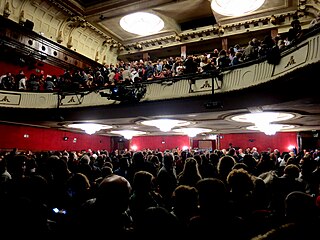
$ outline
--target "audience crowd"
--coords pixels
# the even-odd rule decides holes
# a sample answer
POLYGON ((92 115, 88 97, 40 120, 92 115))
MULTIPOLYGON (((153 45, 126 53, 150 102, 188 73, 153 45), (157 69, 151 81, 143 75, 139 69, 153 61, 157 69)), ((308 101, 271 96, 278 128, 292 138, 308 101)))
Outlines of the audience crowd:
MULTIPOLYGON (((1 216, 0 229, 3 236, 31 238, 68 237, 76 238, 100 237, 107 238, 112 236, 121 239, 177 238, 258 240, 265 239, 310 239, 318 234, 320 206, 320 150, 280 153, 277 149, 260 152, 255 148, 234 149, 231 145, 229 149, 209 151, 169 150, 117 151, 113 152, 84 150, 80 152, 66 151, 55 151, 37 152, 12 150, 0 152, 0 208, 1 216)), ((99 69, 94 69, 67 71, 61 76, 31 75, 27 78, 22 70, 16 75, 9 73, 3 74, 0 79, 0 90, 40 91, 69 90, 98 88, 121 83, 131 83, 225 68, 260 58, 266 57, 271 64, 277 64, 277 53, 301 36, 301 28, 298 21, 293 22, 286 39, 266 37, 262 42, 253 38, 245 48, 238 46, 220 50, 216 49, 210 54, 205 55, 160 59, 154 62, 143 60, 126 63, 121 61, 115 66, 111 64, 99 69)))
POLYGON ((27 237, 43 237, 56 236, 76 237, 109 235, 127 239, 132 238, 194 237, 204 239, 211 235, 213 239, 306 239, 316 233, 319 225, 320 197, 320 151, 287 152, 281 153, 276 149, 260 152, 255 148, 241 149, 228 149, 209 151, 195 151, 174 149, 162 152, 157 150, 127 151, 100 151, 84 150, 80 152, 66 151, 36 152, 14 150, 0 153, 0 169, 1 173, 0 192, 1 232, 11 236, 20 235, 27 237), (266 238, 270 235, 283 234, 288 231, 291 238, 266 238))
MULTIPOLYGON (((146 59, 128 62, 118 60, 118 64, 107 64, 102 67, 82 69, 75 68, 75 69, 66 70, 64 74, 59 76, 54 75, 36 74, 32 74, 27 77, 21 69, 18 74, 7 72, 2 72, 0 79, 0 90, 7 90, 32 91, 57 91, 61 90, 66 91, 93 90, 119 84, 130 84, 152 80, 159 79, 185 76, 191 74, 204 73, 212 71, 217 71, 259 59, 265 59, 272 64, 278 64, 280 59, 280 52, 290 47, 303 36, 304 32, 301 27, 299 19, 292 20, 291 28, 284 34, 280 34, 273 38, 268 34, 261 40, 254 38, 250 40, 246 46, 241 46, 237 44, 226 49, 215 49, 210 53, 194 55, 190 55, 185 58, 181 56, 177 57, 171 57, 160 59, 146 59)), ((310 25, 310 31, 320 24, 316 22, 310 25)))

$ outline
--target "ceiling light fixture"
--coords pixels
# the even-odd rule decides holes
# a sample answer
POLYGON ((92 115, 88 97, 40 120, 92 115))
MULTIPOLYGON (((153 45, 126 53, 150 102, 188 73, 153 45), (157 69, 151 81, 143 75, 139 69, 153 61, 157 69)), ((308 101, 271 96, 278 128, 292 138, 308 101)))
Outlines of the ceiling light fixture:
POLYGON ((251 126, 246 129, 253 130, 258 130, 268 135, 273 135, 278 131, 286 129, 294 128, 294 126, 292 125, 274 124, 272 123, 290 119, 294 117, 294 115, 290 113, 272 112, 259 112, 255 113, 244 114, 236 116, 230 118, 234 121, 241 122, 248 122, 256 124, 254 125, 256 126, 251 126))
POLYGON ((94 123, 77 123, 75 124, 68 124, 67 127, 72 128, 76 128, 84 130, 87 134, 94 134, 94 133, 103 129, 109 129, 113 127, 109 125, 98 124, 94 123))
POLYGON ((142 125, 153 126, 157 127, 158 128, 163 132, 167 132, 171 130, 172 128, 177 127, 186 126, 190 124, 190 122, 182 120, 170 119, 157 119, 155 120, 146 120, 141 122, 142 125))
POLYGON ((141 135, 146 134, 146 132, 134 130, 117 130, 109 132, 113 134, 118 134, 123 136, 124 138, 129 140, 132 139, 133 136, 141 135))
POLYGON ((247 14, 256 10, 262 6, 264 4, 265 0, 211 0, 211 9, 215 12, 222 15, 226 16, 230 16, 237 17, 242 15, 247 14))
POLYGON ((275 132, 286 130, 292 129, 296 126, 292 125, 282 124, 265 124, 267 125, 262 125, 258 126, 256 125, 247 127, 248 130, 254 130, 263 132, 267 135, 273 135, 277 133, 275 132))
POLYGON ((201 128, 178 128, 180 129, 175 129, 172 131, 176 132, 186 134, 190 137, 194 137, 201 133, 207 133, 212 131, 211 129, 201 128))
POLYGON ((287 120, 292 119, 294 116, 295 115, 291 113, 277 112, 259 112, 255 113, 251 113, 238 115, 231 118, 233 121, 242 122, 250 122, 254 123, 259 122, 275 122, 287 120))
POLYGON ((157 33, 161 31, 164 27, 164 23, 162 19, 156 15, 151 13, 143 12, 137 12, 125 16, 121 18, 120 23, 120 25, 125 31, 139 35, 144 36, 157 33))

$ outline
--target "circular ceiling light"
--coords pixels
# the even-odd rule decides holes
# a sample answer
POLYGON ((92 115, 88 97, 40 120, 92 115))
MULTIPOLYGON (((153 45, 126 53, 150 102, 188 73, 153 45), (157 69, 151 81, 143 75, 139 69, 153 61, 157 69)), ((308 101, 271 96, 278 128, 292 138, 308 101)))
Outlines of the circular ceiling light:
POLYGON ((87 134, 94 134, 94 133, 103 129, 109 129, 113 127, 109 125, 98 124, 96 123, 76 123, 74 124, 68 124, 67 127, 71 128, 75 128, 84 130, 87 134))
POLYGON ((269 125, 262 126, 258 126, 256 125, 247 127, 248 130, 254 130, 263 132, 267 135, 273 135, 277 132, 280 131, 287 130, 295 128, 295 126, 294 125, 280 124, 267 124, 269 125))
POLYGON ((160 129, 161 131, 166 132, 170 131, 171 129, 175 127, 186 126, 190 124, 190 122, 182 120, 170 119, 157 119, 155 120, 146 120, 141 122, 142 125, 153 126, 154 126, 160 129))
POLYGON ((231 120, 239 122, 248 122, 256 124, 253 126, 248 127, 247 129, 252 130, 258 130, 268 135, 273 135, 278 131, 293 128, 295 127, 292 125, 274 124, 272 123, 291 119, 294 117, 294 114, 281 112, 260 112, 256 113, 251 113, 238 115, 231 118, 231 120))
POLYGON ((281 112, 259 112, 257 113, 251 113, 238 115, 231 118, 233 121, 242 122, 249 122, 253 123, 266 122, 276 122, 281 121, 288 120, 294 117, 294 114, 281 112))
POLYGON ((265 0, 211 0, 211 9, 215 12, 225 16, 233 16, 235 17, 250 13, 256 10, 262 6, 264 4, 265 0))
POLYGON ((202 133, 207 133, 212 131, 211 129, 201 128, 178 128, 180 129, 175 129, 172 131, 176 132, 186 134, 190 137, 194 137, 199 134, 202 133))
POLYGON ((123 136, 125 138, 129 140, 132 139, 133 136, 141 135, 146 134, 146 132, 134 130, 117 130, 109 132, 113 134, 118 134, 123 136))
POLYGON ((120 23, 120 25, 125 31, 139 35, 144 36, 157 33, 161 31, 164 27, 164 23, 162 19, 156 15, 150 13, 144 12, 137 12, 125 16, 121 18, 120 23))

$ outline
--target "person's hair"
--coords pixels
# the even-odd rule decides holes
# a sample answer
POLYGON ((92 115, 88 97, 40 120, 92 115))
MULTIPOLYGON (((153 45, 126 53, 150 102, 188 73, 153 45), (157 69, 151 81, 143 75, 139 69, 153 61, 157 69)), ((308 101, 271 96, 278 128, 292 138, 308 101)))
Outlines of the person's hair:
POLYGON ((199 198, 199 203, 200 209, 203 213, 208 214, 210 214, 210 210, 219 211, 224 211, 224 207, 227 203, 228 195, 226 187, 223 181, 219 179, 215 178, 205 178, 203 179, 198 181, 196 185, 196 189, 198 190, 199 198))
POLYGON ((287 165, 284 169, 284 174, 291 178, 298 178, 300 173, 300 171, 299 167, 294 164, 291 164, 287 165))
POLYGON ((110 212, 123 213, 128 207, 129 199, 131 192, 131 186, 128 180, 121 176, 113 174, 113 175, 107 177, 102 180, 98 187, 96 194, 96 202, 99 206, 108 208, 110 212))
POLYGON ((133 190, 136 192, 147 192, 151 190, 152 185, 153 175, 150 173, 146 171, 139 171, 134 174, 133 185, 133 190))
POLYGON ((163 161, 164 166, 169 167, 171 167, 172 166, 174 161, 173 154, 168 152, 167 152, 164 154, 163 161))
POLYGON ((191 157, 187 158, 184 164, 184 167, 182 172, 186 174, 190 174, 190 172, 194 173, 195 172, 200 175, 199 171, 198 170, 198 163, 195 158, 191 157))
POLYGON ((251 177, 247 171, 243 169, 234 169, 228 174, 227 178, 227 182, 230 187, 234 193, 238 193, 240 192, 245 194, 253 190, 254 185, 251 177))
POLYGON ((310 195, 304 192, 298 191, 293 191, 286 196, 285 201, 285 211, 286 217, 289 221, 305 223, 306 222, 313 222, 316 220, 317 216, 317 211, 316 204, 314 198, 310 195))
POLYGON ((229 172, 232 168, 236 162, 234 158, 232 156, 226 155, 222 157, 219 160, 217 168, 218 169, 218 173, 220 174, 224 174, 229 173, 229 172))
POLYGON ((192 207, 197 206, 198 202, 198 190, 194 187, 189 186, 185 185, 179 185, 174 191, 172 196, 173 196, 174 205, 175 211, 184 210, 184 209, 192 207))
POLYGON ((86 175, 82 173, 75 173, 68 179, 67 183, 68 187, 69 187, 76 191, 82 191, 90 188, 91 187, 90 182, 86 175))

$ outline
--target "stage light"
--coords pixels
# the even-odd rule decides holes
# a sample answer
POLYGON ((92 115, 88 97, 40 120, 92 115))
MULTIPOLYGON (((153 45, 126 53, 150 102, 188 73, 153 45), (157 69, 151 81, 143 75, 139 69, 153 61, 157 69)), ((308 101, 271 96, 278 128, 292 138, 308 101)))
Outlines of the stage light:
POLYGON ((138 147, 136 145, 132 145, 134 146, 131 146, 131 148, 133 151, 137 151, 138 147))

